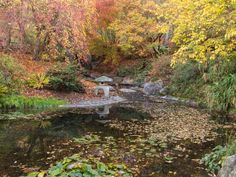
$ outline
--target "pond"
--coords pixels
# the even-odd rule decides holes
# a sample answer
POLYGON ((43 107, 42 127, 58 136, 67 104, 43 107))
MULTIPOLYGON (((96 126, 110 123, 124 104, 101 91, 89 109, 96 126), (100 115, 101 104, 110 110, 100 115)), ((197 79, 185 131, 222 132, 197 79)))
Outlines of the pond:
POLYGON ((219 133, 218 124, 209 119, 209 115, 203 111, 172 104, 159 99, 151 100, 141 100, 123 103, 98 109, 66 109, 58 110, 51 118, 36 120, 25 119, 17 120, 1 120, 0 127, 0 176, 10 176, 15 177, 35 170, 48 169, 50 165, 63 158, 75 154, 79 154, 83 157, 88 158, 98 158, 104 162, 117 162, 126 164, 132 171, 135 176, 154 176, 159 177, 184 176, 182 177, 199 176, 204 177, 210 176, 200 161, 204 154, 211 151, 215 145, 223 143, 225 137, 223 133, 219 133))

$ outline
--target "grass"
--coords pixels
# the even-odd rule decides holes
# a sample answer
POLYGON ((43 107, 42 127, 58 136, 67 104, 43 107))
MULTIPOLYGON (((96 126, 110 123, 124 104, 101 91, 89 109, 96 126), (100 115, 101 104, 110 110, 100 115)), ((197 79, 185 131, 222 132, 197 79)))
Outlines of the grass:
POLYGON ((37 108, 37 109, 49 107, 55 107, 60 105, 65 104, 65 101, 56 99, 54 98, 50 98, 34 97, 30 97, 14 95, 10 95, 8 96, 4 96, 0 97, 0 108, 7 109, 14 109, 31 108, 37 108))

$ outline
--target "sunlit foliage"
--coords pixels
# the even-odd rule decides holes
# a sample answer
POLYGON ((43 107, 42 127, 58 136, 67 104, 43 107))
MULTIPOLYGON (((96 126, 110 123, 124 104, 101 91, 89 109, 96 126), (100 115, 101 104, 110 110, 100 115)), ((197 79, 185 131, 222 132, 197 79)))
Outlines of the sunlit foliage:
POLYGON ((158 49, 160 45, 160 30, 161 28, 159 24, 161 20, 158 12, 160 12, 160 6, 153 1, 130 0, 126 1, 117 1, 117 7, 119 11, 115 20, 110 24, 109 29, 114 31, 116 39, 117 45, 125 55, 135 55, 143 57, 148 57, 146 56, 154 55, 158 49))
POLYGON ((166 5, 166 9, 170 12, 165 16, 168 18, 169 24, 173 26, 174 30, 173 35, 173 42, 177 44, 178 48, 173 61, 173 64, 177 62, 183 62, 187 60, 195 60, 202 63, 211 60, 222 58, 227 58, 227 55, 231 53, 236 49, 236 4, 235 0, 224 1, 220 0, 168 0, 166 5))
POLYGON ((95 2, 93 1, 72 0, 68 1, 64 0, 53 0, 49 1, 45 0, 17 0, 11 1, 3 0, 1 11, 1 27, 4 27, 3 42, 4 47, 8 48, 15 44, 15 47, 27 49, 33 53, 33 58, 36 60, 47 58, 55 58, 63 54, 63 57, 70 60, 85 59, 88 53, 87 40, 87 33, 89 33, 96 22, 95 2))

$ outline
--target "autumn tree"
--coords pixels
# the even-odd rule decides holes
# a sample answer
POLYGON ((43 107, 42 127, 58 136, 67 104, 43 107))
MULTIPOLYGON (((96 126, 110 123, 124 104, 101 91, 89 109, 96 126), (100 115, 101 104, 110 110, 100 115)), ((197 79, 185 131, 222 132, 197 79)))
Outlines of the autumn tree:
POLYGON ((174 27, 174 35, 172 40, 177 44, 178 48, 173 61, 173 64, 177 62, 184 62, 187 60, 194 60, 203 63, 213 60, 225 58, 234 51, 236 50, 236 1, 234 0, 225 1, 219 0, 211 1, 213 0, 168 0, 166 8, 169 13, 168 13, 167 17, 169 21, 174 27))
POLYGON ((5 23, 10 24, 10 28, 15 28, 15 34, 18 40, 23 41, 18 43, 18 45, 23 46, 29 45, 33 54, 33 59, 38 60, 45 58, 67 58, 71 60, 82 59, 86 59, 87 54, 88 54, 87 35, 93 28, 94 24, 97 23, 96 18, 95 1, 73 0, 69 1, 63 0, 53 0, 49 1, 45 0, 16 0, 11 2, 4 0, 5 2, 3 8, 1 8, 1 18, 5 23))
POLYGON ((161 45, 161 39, 162 35, 161 30, 161 24, 162 22, 161 15, 158 13, 161 12, 160 5, 153 1, 130 0, 126 1, 122 1, 118 2, 118 6, 120 10, 116 20, 108 27, 115 32, 116 38, 118 45, 122 52, 123 52, 127 55, 134 55, 142 57, 148 57, 154 55, 158 53, 161 45))
POLYGON ((90 43, 89 47, 91 54, 95 57, 98 62, 103 62, 108 63, 110 62, 114 64, 118 64, 119 60, 119 56, 116 45, 115 40, 114 32, 107 28, 113 22, 116 17, 117 12, 116 1, 112 0, 97 0, 96 3, 96 10, 98 18, 98 23, 96 27, 96 31, 93 32, 95 33, 90 34, 90 43))
MULTIPOLYGON (((96 38, 92 41, 91 50, 94 54, 104 58, 104 62, 111 62, 114 64, 118 64, 120 58, 124 58, 132 56, 132 58, 141 57, 153 57, 159 54, 162 49, 162 41, 163 37, 162 28, 162 18, 160 14, 162 12, 159 4, 154 1, 128 0, 125 0, 109 1, 108 0, 99 2, 100 9, 110 9, 106 11, 106 17, 105 19, 101 13, 100 17, 106 22, 97 32, 96 38)), ((103 11, 99 10, 98 12, 103 11)))

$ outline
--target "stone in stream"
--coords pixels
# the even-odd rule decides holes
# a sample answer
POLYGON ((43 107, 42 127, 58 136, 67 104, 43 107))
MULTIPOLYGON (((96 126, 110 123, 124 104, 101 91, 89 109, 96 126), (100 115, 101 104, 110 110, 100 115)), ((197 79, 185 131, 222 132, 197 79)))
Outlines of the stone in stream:
POLYGON ((162 88, 159 92, 161 96, 162 94, 164 96, 168 94, 168 90, 167 87, 162 88))
POLYGON ((236 177, 236 153, 235 155, 229 156, 225 161, 223 164, 222 168, 221 169, 218 174, 218 177, 236 177))
POLYGON ((119 90, 120 92, 127 93, 136 93, 136 91, 132 89, 129 89, 123 88, 119 90))
POLYGON ((164 85, 162 80, 159 80, 155 82, 151 82, 145 83, 143 87, 144 87, 143 90, 146 95, 151 95, 160 94, 160 90, 164 88, 164 85))

